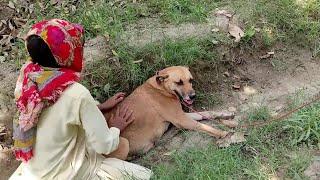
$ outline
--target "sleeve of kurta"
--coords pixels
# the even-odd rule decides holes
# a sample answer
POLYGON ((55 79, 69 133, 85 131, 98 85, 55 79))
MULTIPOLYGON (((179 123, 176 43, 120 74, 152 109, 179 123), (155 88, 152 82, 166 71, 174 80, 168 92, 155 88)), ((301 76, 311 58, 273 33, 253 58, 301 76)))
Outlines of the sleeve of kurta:
POLYGON ((117 149, 119 142, 120 129, 113 127, 109 128, 105 119, 103 115, 96 105, 96 103, 89 92, 81 99, 80 112, 80 118, 83 128, 85 131, 89 145, 99 154, 108 154, 112 152, 117 149))

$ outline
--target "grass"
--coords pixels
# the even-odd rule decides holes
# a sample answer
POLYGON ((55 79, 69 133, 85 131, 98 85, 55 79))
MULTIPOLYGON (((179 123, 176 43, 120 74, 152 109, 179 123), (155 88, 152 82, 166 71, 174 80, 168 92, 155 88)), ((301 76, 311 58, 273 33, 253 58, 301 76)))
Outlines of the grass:
POLYGON ((146 3, 147 7, 151 10, 148 11, 153 14, 160 14, 160 17, 163 21, 177 24, 185 22, 202 22, 206 21, 206 19, 210 11, 217 7, 217 3, 216 1, 208 0, 165 0, 161 1, 155 0, 145 0, 144 3, 146 3))
POLYGON ((292 146, 287 140, 290 138, 280 137, 286 132, 281 132, 282 126, 278 124, 273 124, 264 128, 258 129, 251 129, 246 143, 239 145, 234 145, 224 149, 218 148, 213 145, 203 148, 193 148, 173 153, 170 157, 169 164, 164 162, 164 165, 154 165, 153 168, 155 175, 152 179, 159 179, 163 180, 170 179, 255 179, 270 179, 274 178, 287 179, 294 179, 298 178, 303 179, 307 178, 302 174, 311 160, 310 152, 307 147, 292 146))
MULTIPOLYGON (((158 1, 154 0, 128 1, 105 1, 101 0, 93 1, 86 0, 74 5, 75 11, 68 5, 69 1, 63 1, 68 4, 58 7, 49 6, 45 12, 38 6, 36 10, 37 16, 30 20, 29 25, 44 18, 61 18, 80 23, 85 26, 87 38, 102 34, 110 34, 112 47, 115 52, 115 58, 119 59, 120 66, 110 61, 101 61, 89 64, 82 83, 87 87, 97 99, 102 100, 119 91, 130 91, 142 83, 160 69, 174 65, 183 65, 190 66, 198 81, 195 85, 199 98, 196 103, 200 106, 211 107, 220 103, 219 98, 215 95, 216 85, 226 65, 220 62, 222 56, 213 43, 212 39, 219 40, 222 46, 231 41, 225 35, 209 36, 203 39, 193 38, 174 40, 166 39, 161 42, 149 44, 143 47, 131 47, 124 43, 117 41, 128 25, 136 23, 144 17, 158 17, 162 23, 178 24, 186 22, 205 22, 211 10, 222 6, 233 7, 245 23, 245 36, 239 46, 253 43, 256 39, 260 39, 264 47, 271 48, 277 43, 281 42, 292 43, 312 48, 315 56, 320 53, 320 42, 319 38, 320 28, 320 3, 316 0, 309 0, 305 5, 297 4, 295 0, 280 0, 276 1, 256 0, 219 1, 199 0, 168 0, 158 1)), ((311 150, 319 146, 319 113, 320 105, 318 104, 298 112, 286 122, 276 123, 257 129, 249 129, 246 143, 222 149, 212 145, 202 148, 196 147, 173 153, 168 162, 153 165, 154 179, 271 179, 276 176, 282 179, 305 179, 303 172, 311 160, 311 150)), ((265 106, 258 106, 250 110, 247 115, 249 121, 265 121, 271 117, 269 109, 265 106)), ((292 109, 299 104, 304 97, 294 96, 288 99, 289 104, 288 109, 292 109)), ((272 62, 275 67, 281 67, 283 63, 274 58, 272 62)))
MULTIPOLYGON (((181 179, 308 179, 304 176, 304 172, 312 160, 312 149, 318 149, 320 137, 318 136, 320 127, 318 122, 320 114, 320 103, 301 110, 296 113, 286 121, 272 123, 261 128, 252 128, 248 130, 247 142, 238 145, 234 145, 224 149, 218 148, 213 145, 203 148, 194 148, 177 151, 169 157, 169 165, 154 165, 153 170, 155 173, 154 179, 181 179)), ((258 106, 250 110, 247 115, 249 121, 266 120, 271 117, 270 112, 266 106, 258 106)), ((288 102, 293 103, 293 108, 300 104, 305 97, 305 94, 302 89, 292 96, 288 97, 288 102)))
POLYGON ((253 107, 250 111, 249 109, 248 116, 248 121, 265 121, 269 119, 270 117, 271 119, 271 114, 267 106, 256 106, 258 107, 253 107))
POLYGON ((289 120, 285 128, 286 129, 291 132, 293 137, 292 142, 292 143, 296 144, 304 142, 310 145, 315 145, 319 147, 320 149, 320 121, 319 123, 320 115, 320 103, 311 106, 303 109, 293 115, 289 120))
POLYGON ((316 0, 311 0, 301 1, 305 3, 298 3, 299 1, 294 0, 280 0, 276 1, 256 0, 239 0, 230 2, 229 3, 246 23, 246 26, 252 26, 260 28, 262 32, 261 35, 265 45, 269 46, 278 41, 282 41, 291 43, 295 43, 299 45, 308 47, 313 46, 314 51, 318 54, 319 44, 320 22, 320 18, 319 14, 320 10, 320 2, 316 0))
MULTIPOLYGON (((154 75, 159 70, 169 66, 180 65, 188 66, 192 67, 196 62, 203 61, 208 63, 207 68, 211 69, 217 61, 213 45, 210 41, 210 39, 201 39, 189 38, 191 39, 179 40, 166 40, 157 44, 150 44, 140 48, 134 48, 124 45, 119 45, 115 50, 120 62, 120 67, 117 67, 109 63, 109 66, 103 66, 98 63, 87 68, 95 70, 85 77, 84 82, 89 89, 91 89, 94 95, 99 98, 120 90, 129 92, 145 81, 149 77, 154 75), (103 90, 107 83, 109 84, 108 93, 103 90), (113 77, 121 77, 121 79, 115 78, 113 77)), ((198 86, 201 93, 204 94, 205 87, 199 87, 196 82, 196 87, 198 86)), ((100 63, 104 64, 107 62, 102 62, 100 63)), ((214 96, 208 95, 208 96, 212 97, 214 96)))
POLYGON ((72 5, 71 1, 63 1, 61 5, 52 6, 49 1, 43 4, 47 7, 44 12, 40 6, 36 6, 36 12, 37 16, 30 22, 32 23, 43 19, 43 17, 48 18, 60 18, 79 23, 85 27, 87 37, 91 37, 100 34, 108 34, 114 38, 119 37, 128 25, 136 23, 141 17, 159 17, 164 22, 178 24, 186 22, 204 22, 211 10, 218 6, 216 2, 209 0, 201 0, 197 1, 193 0, 168 0, 160 1, 154 0, 146 1, 146 0, 135 3, 131 1, 114 1, 96 0, 98 1, 84 0, 72 5))

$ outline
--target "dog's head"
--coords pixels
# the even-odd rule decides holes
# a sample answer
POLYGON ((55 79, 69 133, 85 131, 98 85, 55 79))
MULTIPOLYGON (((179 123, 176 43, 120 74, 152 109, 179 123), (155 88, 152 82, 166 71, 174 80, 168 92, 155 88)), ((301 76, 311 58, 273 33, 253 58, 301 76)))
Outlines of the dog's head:
POLYGON ((193 86, 193 78, 190 72, 188 67, 178 66, 172 66, 157 72, 156 76, 155 76, 157 84, 164 87, 165 91, 176 96, 187 105, 192 105, 194 99, 196 95, 195 91, 192 86, 193 86))

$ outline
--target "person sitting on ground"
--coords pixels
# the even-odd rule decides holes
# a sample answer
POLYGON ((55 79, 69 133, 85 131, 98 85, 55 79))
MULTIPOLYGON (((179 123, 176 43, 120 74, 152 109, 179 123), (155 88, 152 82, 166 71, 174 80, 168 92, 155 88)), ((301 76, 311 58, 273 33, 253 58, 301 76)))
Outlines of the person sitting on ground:
POLYGON ((124 99, 124 93, 117 94, 102 104, 98 105, 87 89, 79 83, 81 72, 83 68, 83 58, 84 30, 80 25, 57 19, 40 21, 34 25, 27 35, 26 44, 30 57, 21 70, 16 86, 15 97, 20 117, 13 122, 14 153, 17 159, 23 161, 9 179, 94 179, 149 179, 152 171, 141 166, 124 161, 128 152, 129 142, 119 136, 121 130, 133 121, 132 112, 126 106, 118 111, 115 116, 111 118, 108 126, 101 111, 108 111, 124 99))

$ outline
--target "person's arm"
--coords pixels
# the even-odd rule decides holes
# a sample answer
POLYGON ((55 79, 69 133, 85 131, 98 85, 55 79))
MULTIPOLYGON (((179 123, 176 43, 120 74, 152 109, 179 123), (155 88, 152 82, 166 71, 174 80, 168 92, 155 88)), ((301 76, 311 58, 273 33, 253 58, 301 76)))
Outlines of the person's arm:
POLYGON ((87 94, 82 100, 80 108, 80 118, 83 128, 85 131, 89 145, 98 153, 103 154, 108 154, 114 151, 118 147, 119 141, 120 129, 113 127, 109 128, 103 115, 97 106, 94 100, 90 94, 87 94))

